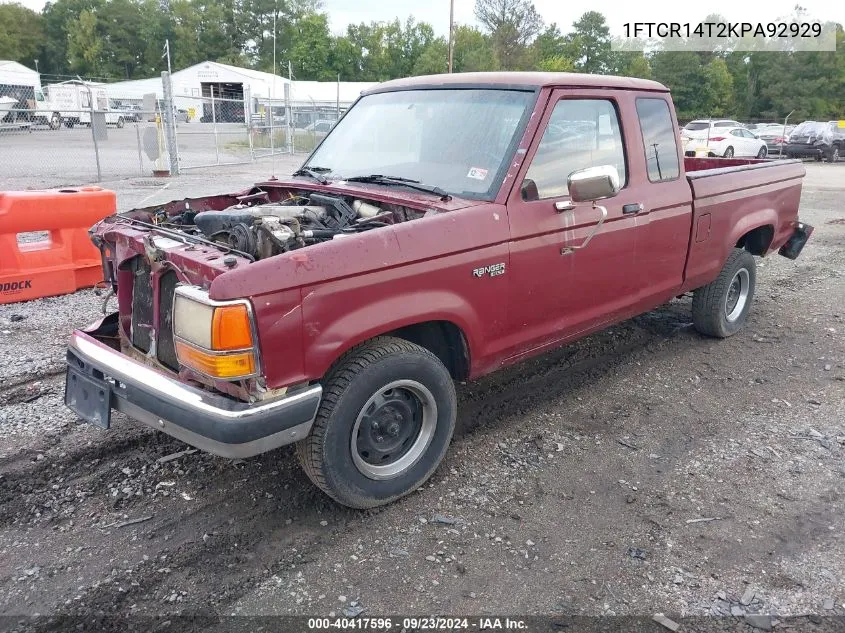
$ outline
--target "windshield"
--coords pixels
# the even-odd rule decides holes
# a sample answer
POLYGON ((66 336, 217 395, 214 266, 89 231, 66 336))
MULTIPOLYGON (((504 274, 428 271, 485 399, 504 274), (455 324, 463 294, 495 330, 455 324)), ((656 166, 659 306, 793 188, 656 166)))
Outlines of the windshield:
POLYGON ((303 167, 324 170, 326 178, 341 179, 376 174, 413 180, 436 187, 457 196, 490 200, 494 197, 501 179, 500 174, 508 164, 520 123, 535 98, 534 92, 488 89, 436 89, 389 92, 365 96, 339 121, 303 167))

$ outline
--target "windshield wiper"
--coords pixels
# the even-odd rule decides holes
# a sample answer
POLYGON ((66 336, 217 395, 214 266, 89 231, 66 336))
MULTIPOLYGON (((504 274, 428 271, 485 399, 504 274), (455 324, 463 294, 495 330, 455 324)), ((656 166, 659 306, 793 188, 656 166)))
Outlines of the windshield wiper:
POLYGON ((436 195, 440 197, 442 201, 446 201, 451 200, 452 196, 439 187, 424 184, 417 180, 396 176, 387 176, 379 174, 372 174, 370 175, 349 177, 342 179, 348 182, 368 183, 385 185, 402 186, 412 189, 436 195))
POLYGON ((292 176, 307 176, 315 180, 321 184, 328 184, 329 180, 321 174, 332 171, 330 168, 320 167, 310 167, 303 167, 293 172, 292 176))

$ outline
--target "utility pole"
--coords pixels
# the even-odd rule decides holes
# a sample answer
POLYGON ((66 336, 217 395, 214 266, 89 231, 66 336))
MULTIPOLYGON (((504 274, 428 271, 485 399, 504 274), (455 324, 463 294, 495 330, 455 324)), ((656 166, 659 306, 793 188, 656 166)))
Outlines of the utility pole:
POLYGON ((454 0, 450 0, 449 34, 448 51, 448 73, 453 73, 453 59, 454 37, 454 0))
POLYGON ((167 67, 169 76, 172 73, 171 68, 171 61, 170 54, 169 39, 166 39, 165 45, 165 49, 163 57, 166 57, 167 61, 167 67))

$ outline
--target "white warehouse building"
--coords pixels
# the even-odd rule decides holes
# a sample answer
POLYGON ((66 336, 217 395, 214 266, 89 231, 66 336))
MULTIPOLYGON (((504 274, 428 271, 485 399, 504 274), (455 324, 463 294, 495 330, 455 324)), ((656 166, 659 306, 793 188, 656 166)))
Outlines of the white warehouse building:
MULTIPOLYGON (((227 107, 221 108, 216 103, 215 110, 219 120, 244 120, 247 115, 239 108, 231 107, 239 102, 249 104, 249 115, 257 114, 263 105, 272 101, 274 108, 283 105, 285 96, 285 86, 289 84, 290 104, 293 108, 320 111, 334 111, 338 105, 344 110, 357 99, 362 91, 374 85, 374 82, 335 82, 293 81, 274 74, 210 61, 206 61, 172 73, 172 85, 175 108, 194 112, 196 117, 211 116, 211 100, 222 100, 227 107)), ((145 95, 155 93, 159 99, 163 98, 163 87, 161 77, 105 84, 110 99, 121 104, 141 104, 145 95)))

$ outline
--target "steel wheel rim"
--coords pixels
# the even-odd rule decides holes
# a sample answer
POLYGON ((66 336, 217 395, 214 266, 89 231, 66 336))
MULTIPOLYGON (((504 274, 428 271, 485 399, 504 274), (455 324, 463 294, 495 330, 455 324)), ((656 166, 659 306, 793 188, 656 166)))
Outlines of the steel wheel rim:
POLYGON ((428 388, 415 380, 401 379, 390 383, 381 388, 367 400, 357 416, 351 434, 350 447, 353 463, 359 472, 370 479, 383 480, 396 478, 408 471, 423 455, 433 439, 437 423, 437 407, 435 398, 428 388))
POLYGON ((728 322, 735 322, 743 312, 748 300, 750 285, 750 278, 747 269, 742 268, 736 273, 730 283, 726 297, 724 307, 726 318, 728 322))

